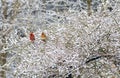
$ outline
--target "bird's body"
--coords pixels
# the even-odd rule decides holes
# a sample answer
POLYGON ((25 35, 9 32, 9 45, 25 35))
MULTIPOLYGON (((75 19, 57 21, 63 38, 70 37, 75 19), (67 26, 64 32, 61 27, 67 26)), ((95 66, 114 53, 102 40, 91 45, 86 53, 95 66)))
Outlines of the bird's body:
POLYGON ((45 42, 46 42, 47 37, 46 36, 44 32, 42 32, 41 36, 41 40, 45 42))
POLYGON ((30 39, 33 43, 35 39, 34 33, 33 35, 33 32, 30 32, 30 39))

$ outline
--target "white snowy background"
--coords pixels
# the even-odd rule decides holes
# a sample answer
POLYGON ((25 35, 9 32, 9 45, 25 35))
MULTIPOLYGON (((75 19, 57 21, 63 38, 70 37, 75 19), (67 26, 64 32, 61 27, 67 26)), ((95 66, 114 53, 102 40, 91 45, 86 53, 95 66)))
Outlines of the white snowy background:
POLYGON ((0 0, 0 78, 120 78, 120 0, 4 0, 0 0), (33 44, 30 40, 29 35, 32 31, 35 35, 35 40, 33 44), (47 37, 46 42, 41 40, 41 34, 43 31, 47 37), (100 56, 101 58, 89 61, 89 59, 100 56), (89 2, 90 1, 90 5, 89 2))

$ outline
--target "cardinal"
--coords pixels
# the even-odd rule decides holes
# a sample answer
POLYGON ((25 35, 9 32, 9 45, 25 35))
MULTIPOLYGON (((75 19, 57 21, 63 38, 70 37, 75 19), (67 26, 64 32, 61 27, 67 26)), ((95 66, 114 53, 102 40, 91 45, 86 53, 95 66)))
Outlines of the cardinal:
POLYGON ((41 35, 41 40, 45 42, 46 42, 47 37, 46 36, 44 32, 42 32, 41 35))
POLYGON ((33 32, 30 32, 30 39, 33 43, 35 39, 35 34, 34 36, 33 32))

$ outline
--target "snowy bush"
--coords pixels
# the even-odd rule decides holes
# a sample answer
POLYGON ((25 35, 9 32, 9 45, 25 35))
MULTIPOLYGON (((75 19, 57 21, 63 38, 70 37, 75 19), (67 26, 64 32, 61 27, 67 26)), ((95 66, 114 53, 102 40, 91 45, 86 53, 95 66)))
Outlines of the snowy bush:
POLYGON ((120 76, 120 19, 120 0, 0 0, 0 11, 1 9, 0 18, 0 63, 1 67, 0 72, 0 77, 3 78, 119 78, 120 76), (32 42, 29 37, 31 32, 33 32, 35 36, 35 40, 32 42), (42 40, 41 35, 42 32, 44 32, 46 36, 46 40, 44 41, 42 40))

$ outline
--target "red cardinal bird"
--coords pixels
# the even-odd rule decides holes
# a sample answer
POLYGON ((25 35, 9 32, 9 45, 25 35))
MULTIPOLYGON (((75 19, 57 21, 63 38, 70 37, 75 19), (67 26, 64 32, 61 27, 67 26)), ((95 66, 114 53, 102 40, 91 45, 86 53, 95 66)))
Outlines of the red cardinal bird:
POLYGON ((30 32, 30 39, 33 43, 35 39, 34 33, 33 35, 33 32, 30 32))

